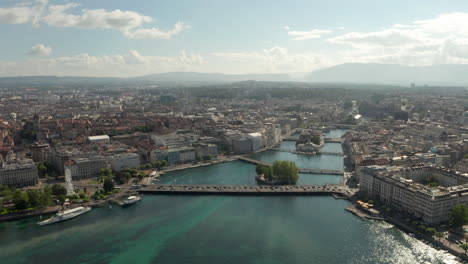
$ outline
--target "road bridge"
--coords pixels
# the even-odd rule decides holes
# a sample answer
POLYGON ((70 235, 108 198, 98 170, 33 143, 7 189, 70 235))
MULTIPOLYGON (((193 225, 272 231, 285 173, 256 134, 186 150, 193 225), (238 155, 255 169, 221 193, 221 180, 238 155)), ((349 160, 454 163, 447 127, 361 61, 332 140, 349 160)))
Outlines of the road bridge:
POLYGON ((335 194, 344 197, 348 197, 353 194, 346 186, 333 184, 327 185, 288 185, 268 186, 264 185, 260 186, 232 185, 180 185, 158 184, 152 184, 154 185, 149 185, 138 190, 139 193, 160 194, 179 194, 202 195, 206 194, 229 195, 331 195, 335 194))
MULTIPOLYGON (((326 143, 343 143, 344 141, 344 139, 342 138, 325 138, 324 141, 326 143)), ((297 141, 299 140, 299 136, 289 136, 284 138, 283 141, 297 141)))
POLYGON ((302 152, 293 150, 289 150, 277 148, 269 148, 269 150, 272 150, 280 152, 285 152, 302 155, 329 155, 340 156, 344 156, 344 154, 340 152, 331 152, 323 151, 319 153, 302 152))

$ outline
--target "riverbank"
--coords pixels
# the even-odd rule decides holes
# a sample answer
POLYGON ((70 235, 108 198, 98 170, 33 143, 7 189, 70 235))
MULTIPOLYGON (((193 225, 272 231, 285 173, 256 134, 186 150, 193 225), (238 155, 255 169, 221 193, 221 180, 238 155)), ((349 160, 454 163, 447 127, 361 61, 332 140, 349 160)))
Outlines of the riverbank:
MULTIPOLYGON (((14 213, 2 215, 0 217, 0 222, 12 221, 35 217, 50 215, 56 213, 62 209, 62 205, 54 205, 42 210, 34 210, 26 212, 14 213)), ((88 202, 76 203, 76 205, 95 208, 101 207, 106 205, 110 203, 116 203, 118 200, 136 193, 135 190, 128 189, 124 189, 119 192, 115 194, 109 196, 104 199, 100 200, 92 200, 88 202)))

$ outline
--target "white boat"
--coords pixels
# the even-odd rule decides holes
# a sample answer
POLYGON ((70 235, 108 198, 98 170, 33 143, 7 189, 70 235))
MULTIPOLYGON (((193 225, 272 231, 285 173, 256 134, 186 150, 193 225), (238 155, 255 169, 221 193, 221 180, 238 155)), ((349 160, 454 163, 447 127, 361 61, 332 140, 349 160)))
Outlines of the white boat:
POLYGON ((58 212, 55 216, 43 221, 37 223, 41 226, 54 223, 71 219, 85 213, 90 211, 93 208, 89 207, 84 207, 80 206, 72 209, 63 210, 58 212))
POLYGON ((137 196, 131 196, 127 197, 124 201, 123 199, 123 205, 130 205, 135 203, 141 200, 141 197, 137 196))

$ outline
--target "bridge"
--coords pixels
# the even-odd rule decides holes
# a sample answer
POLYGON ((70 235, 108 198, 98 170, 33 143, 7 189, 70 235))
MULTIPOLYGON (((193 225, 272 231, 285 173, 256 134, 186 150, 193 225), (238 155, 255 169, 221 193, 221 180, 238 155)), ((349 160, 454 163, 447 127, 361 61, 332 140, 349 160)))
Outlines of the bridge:
MULTIPOLYGON (((344 141, 344 139, 342 138, 325 138, 324 141, 326 143, 343 143, 344 141)), ((299 139, 299 137, 297 136, 289 136, 284 138, 283 141, 298 141, 299 139)))
POLYGON ((157 184, 149 185, 138 190, 139 193, 158 194, 179 194, 202 195, 206 194, 225 195, 339 195, 343 197, 348 197, 352 195, 352 193, 346 186, 333 184, 327 185, 291 185, 269 186, 222 185, 179 185, 157 184))
POLYGON ((340 156, 344 156, 344 154, 340 152, 329 152, 323 151, 319 153, 315 153, 303 152, 293 150, 289 150, 277 148, 269 148, 269 150, 272 150, 280 152, 286 152, 295 154, 306 155, 329 155, 340 156))
MULTIPOLYGON (((344 171, 338 170, 315 169, 308 169, 300 168, 299 171, 300 173, 313 174, 321 174, 340 175, 344 175, 344 171)), ((259 164, 267 166, 271 166, 272 164, 265 162, 249 158, 245 157, 239 157, 239 161, 240 160, 257 165, 259 164)))

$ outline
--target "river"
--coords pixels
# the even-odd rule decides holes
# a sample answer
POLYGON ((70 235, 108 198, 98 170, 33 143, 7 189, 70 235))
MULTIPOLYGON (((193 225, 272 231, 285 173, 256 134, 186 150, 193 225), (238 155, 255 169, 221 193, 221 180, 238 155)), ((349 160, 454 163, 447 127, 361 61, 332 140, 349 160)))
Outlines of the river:
MULTIPOLYGON (((190 263, 251 263, 260 264, 289 263, 365 264, 386 263, 392 264, 451 263, 457 263, 452 256, 414 239, 391 225, 381 222, 363 220, 345 211, 348 202, 327 196, 299 197, 290 196, 281 197, 191 196, 146 195, 141 202, 131 207, 123 208, 112 206, 96 209, 84 215, 69 221, 42 227, 36 226, 37 218, 10 222, 0 223, 0 263, 149 263, 167 264, 190 263)), ((255 166, 239 161, 169 173, 160 179, 160 183, 209 184, 236 184, 255 185, 255 166)), ((264 152, 255 157, 267 161, 276 158, 290 159, 307 168, 343 169, 342 158, 335 156, 311 157, 282 152, 264 152)), ((331 175, 314 175, 306 174, 300 176, 300 184, 315 184, 338 183, 342 177, 331 175)), ((281 147, 287 148, 292 143, 284 142, 281 147)))

